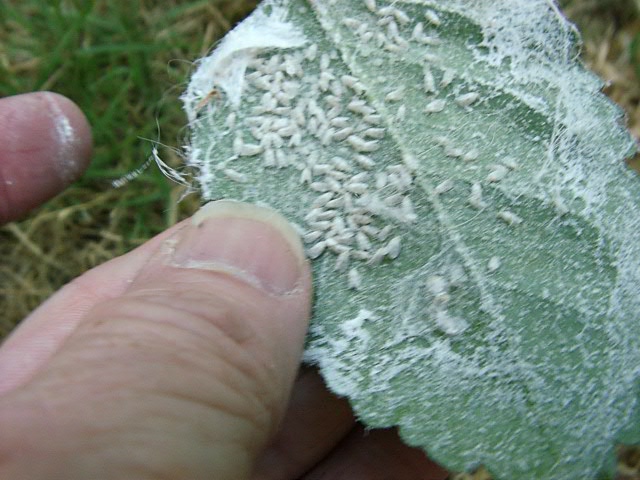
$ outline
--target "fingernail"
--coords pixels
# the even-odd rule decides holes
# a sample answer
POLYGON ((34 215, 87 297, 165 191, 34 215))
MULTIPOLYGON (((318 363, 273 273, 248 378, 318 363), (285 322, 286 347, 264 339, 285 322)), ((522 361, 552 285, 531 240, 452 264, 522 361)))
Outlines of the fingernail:
POLYGON ((306 260, 302 244, 298 234, 283 216, 272 209, 235 201, 223 200, 207 203, 192 217, 191 224, 181 232, 172 257, 172 264, 184 268, 195 268, 223 272, 270 294, 283 295, 294 290, 298 286, 306 260))

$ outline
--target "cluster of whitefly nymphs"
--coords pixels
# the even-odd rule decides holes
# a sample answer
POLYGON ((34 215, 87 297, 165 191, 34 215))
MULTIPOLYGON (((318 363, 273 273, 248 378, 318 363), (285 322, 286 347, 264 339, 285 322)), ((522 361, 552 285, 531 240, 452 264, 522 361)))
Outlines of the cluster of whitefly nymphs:
MULTIPOLYGON (((416 218, 409 193, 414 181, 413 162, 408 158, 395 164, 381 166, 373 156, 383 145, 387 134, 382 118, 363 96, 364 88, 355 76, 337 73, 332 66, 337 58, 337 52, 319 54, 317 46, 312 45, 303 50, 256 59, 246 76, 249 91, 259 91, 251 116, 245 119, 244 126, 249 128, 252 144, 239 132, 234 142, 234 154, 239 157, 261 155, 263 167, 295 167, 299 172, 299 183, 315 194, 304 219, 305 225, 304 239, 309 257, 314 259, 329 251, 336 255, 335 267, 338 272, 347 272, 349 286, 354 289, 361 288, 361 277, 355 266, 357 260, 374 266, 386 258, 394 259, 400 254, 401 238, 393 235, 393 224, 414 222, 416 218), (310 75, 315 62, 317 71, 310 75)), ((226 168, 225 173, 233 180, 242 181, 244 175, 226 168)))
MULTIPOLYGON (((359 268, 395 259, 401 254, 402 228, 416 221, 412 197, 418 163, 412 155, 399 151, 388 130, 388 123, 404 119, 406 108, 402 101, 407 88, 416 88, 425 93, 424 113, 431 116, 445 110, 448 100, 436 98, 438 90, 447 88, 454 82, 455 74, 450 70, 441 68, 437 81, 430 64, 437 59, 425 52, 423 77, 419 85, 408 85, 386 92, 384 100, 393 118, 384 117, 368 102, 366 85, 345 68, 337 51, 323 51, 315 44, 308 43, 305 47, 260 55, 250 62, 244 76, 242 109, 251 113, 241 118, 231 110, 226 120, 226 126, 233 139, 233 157, 213 167, 232 181, 244 183, 250 178, 242 164, 243 158, 257 160, 260 169, 293 167, 302 187, 308 189, 310 199, 305 207, 303 234, 308 256, 313 259, 329 254, 334 254, 336 271, 344 273, 350 288, 358 290, 363 287, 359 268)), ((439 45, 438 30, 444 23, 436 12, 426 8, 420 18, 412 18, 394 4, 379 5, 373 0, 365 0, 359 19, 345 18, 342 23, 365 42, 376 42, 380 49, 393 52, 407 48, 412 42, 426 48, 439 45), (370 17, 368 23, 361 19, 364 14, 370 17)), ((482 185, 500 182, 519 166, 513 159, 506 159, 490 168, 485 178, 480 178, 470 187, 468 205, 481 211, 489 206, 483 197, 482 185)), ((465 162, 473 162, 480 157, 479 151, 458 148, 447 137, 435 137, 435 142, 447 156, 465 162)), ((455 108, 470 109, 482 101, 479 93, 471 89, 454 94, 455 108)), ((497 213, 497 218, 512 226, 523 222, 515 213, 505 210, 497 213)), ((435 195, 446 195, 455 185, 449 180, 435 186, 435 195)), ((500 267, 500 258, 493 257, 486 268, 491 273, 500 267)), ((446 308, 432 312, 445 323, 446 308)))

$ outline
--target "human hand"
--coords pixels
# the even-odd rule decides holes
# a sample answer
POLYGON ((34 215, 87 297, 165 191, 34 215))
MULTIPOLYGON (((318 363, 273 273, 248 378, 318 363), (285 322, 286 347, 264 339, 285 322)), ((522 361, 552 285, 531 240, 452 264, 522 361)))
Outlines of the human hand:
MULTIPOLYGON (((255 480, 290 479, 443 479, 448 475, 417 450, 404 446, 393 430, 365 432, 355 421, 346 401, 329 393, 313 369, 298 370, 311 304, 310 270, 297 235, 281 216, 270 210, 235 202, 215 202, 142 246, 79 277, 34 311, 0 347, 0 478, 15 479, 251 479, 255 480)), ((0 99, 0 222, 16 218, 75 179, 87 164, 91 148, 90 131, 83 114, 69 101, 55 94, 41 93, 0 99)))

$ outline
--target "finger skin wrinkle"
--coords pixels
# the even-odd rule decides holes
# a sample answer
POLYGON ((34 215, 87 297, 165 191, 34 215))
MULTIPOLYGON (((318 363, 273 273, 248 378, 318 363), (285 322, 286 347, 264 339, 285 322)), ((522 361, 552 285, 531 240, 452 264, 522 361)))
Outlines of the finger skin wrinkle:
POLYGON ((126 295, 132 300, 137 299, 147 305, 148 311, 142 313, 146 316, 151 316, 149 312, 157 310, 163 317, 154 321, 162 321, 172 325, 181 330, 188 330, 196 336, 200 335, 209 336, 213 338, 227 338, 237 348, 244 350, 250 349, 258 340, 258 335, 255 328, 248 322, 241 321, 236 307, 229 298, 222 298, 215 292, 208 293, 204 292, 193 283, 194 288, 190 290, 189 285, 175 285, 170 294, 163 285, 146 287, 126 295), (165 310, 189 315, 193 317, 187 322, 178 317, 171 317, 165 314, 165 310))
MULTIPOLYGON (((153 303, 153 301, 127 298, 105 304, 91 312, 94 319, 80 329, 74 341, 80 344, 88 356, 92 356, 92 350, 117 350, 120 355, 128 355, 131 363, 159 364, 163 361, 168 362, 178 379, 183 375, 201 376, 206 385, 207 379, 218 381, 228 391, 240 398, 255 398, 254 406, 274 404, 269 394, 269 387, 272 383, 268 368, 223 332, 216 325, 229 320, 217 320, 219 312, 214 311, 204 319, 196 313, 187 311, 179 304, 171 308, 153 303)), ((146 383, 145 378, 140 378, 141 386, 146 383)), ((171 382, 172 378, 166 378, 163 382, 171 382)), ((156 384, 150 379, 152 388, 156 384)), ((233 401, 231 405, 240 405, 233 401)))
MULTIPOLYGON (((237 351, 249 356, 262 367, 264 377, 260 381, 270 390, 281 394, 286 392, 272 386, 289 383, 297 371, 300 360, 305 330, 300 325, 306 326, 309 307, 308 295, 301 291, 292 296, 274 297, 224 272, 207 270, 172 268, 163 267, 162 275, 171 276, 170 292, 166 289, 161 280, 154 280, 155 274, 144 273, 137 277, 132 286, 133 290, 165 289, 158 297, 158 302, 168 302, 181 301, 187 311, 206 319, 213 309, 228 311, 217 316, 201 327, 205 333, 212 325, 233 343, 237 351)), ((284 400, 280 398, 273 401, 280 403, 284 400)))
MULTIPOLYGON (((155 429, 157 436, 147 435, 150 444, 172 442, 163 433, 181 431, 186 435, 182 440, 175 439, 175 444, 184 444, 187 438, 197 438, 199 448, 215 457, 217 445, 237 445, 231 450, 235 457, 247 457, 250 449, 252 459, 267 439, 278 409, 271 405, 273 394, 244 372, 252 369, 241 364, 245 357, 229 354, 226 337, 197 335, 176 325, 173 319, 165 322, 158 316, 159 306, 152 309, 139 298, 125 300, 120 311, 107 302, 90 312, 93 319, 84 324, 65 342, 65 346, 31 382, 10 394, 21 406, 32 404, 36 425, 40 422, 59 434, 71 438, 66 426, 76 425, 84 432, 89 432, 103 447, 113 441, 128 444, 129 436, 144 434, 147 429, 155 429), (130 313, 150 310, 148 318, 130 313), (38 399, 47 399, 45 406, 40 405, 38 399)), ((178 309, 167 312, 167 317, 181 317, 184 323, 201 322, 178 309)), ((169 464, 173 452, 167 452, 169 464)))
POLYGON ((121 299, 114 301, 125 316, 128 312, 136 312, 154 326, 161 325, 169 330, 172 335, 189 335, 191 340, 183 343, 187 347, 199 348, 205 351, 214 346, 228 358, 233 358, 235 366, 242 369, 245 374, 266 389, 270 389, 273 384, 280 381, 278 371, 274 369, 267 337, 259 328, 259 324, 260 312, 254 305, 240 304, 246 296, 241 293, 232 291, 225 292, 210 287, 208 280, 201 283, 195 281, 183 282, 178 278, 168 293, 163 285, 147 285, 126 295, 130 302, 140 302, 145 306, 138 306, 128 310, 121 307, 121 299))
POLYGON ((242 317, 251 313, 239 312, 232 299, 196 290, 185 290, 177 283, 169 296, 165 288, 151 286, 143 290, 130 293, 120 298, 102 303, 89 313, 91 321, 79 328, 78 335, 83 335, 83 342, 91 342, 95 349, 110 349, 109 340, 119 351, 125 347, 120 342, 136 342, 131 349, 131 355, 146 363, 153 362, 147 356, 171 359, 176 374, 179 378, 182 371, 189 371, 191 375, 202 371, 202 381, 211 378, 222 382, 227 390, 252 401, 252 405, 258 410, 267 410, 272 418, 278 419, 280 415, 280 399, 273 393, 282 390, 278 386, 284 381, 281 373, 270 358, 269 348, 253 325, 242 317))

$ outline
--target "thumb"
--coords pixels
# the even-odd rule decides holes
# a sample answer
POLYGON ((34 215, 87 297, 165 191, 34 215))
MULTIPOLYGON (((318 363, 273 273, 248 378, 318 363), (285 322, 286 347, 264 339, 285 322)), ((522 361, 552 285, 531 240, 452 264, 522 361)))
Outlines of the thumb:
POLYGON ((254 461, 282 418, 300 359, 310 308, 310 273, 298 236, 282 216, 271 210, 237 202, 224 201, 207 204, 186 225, 164 243, 139 272, 123 295, 96 305, 32 381, 0 398, 0 478, 61 479, 149 478, 238 479, 249 478, 254 461))

